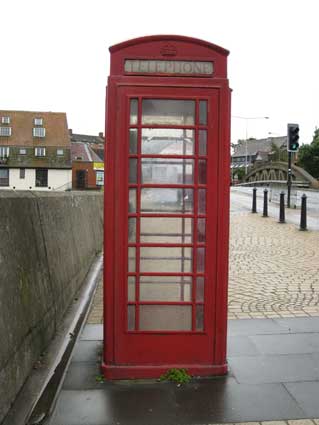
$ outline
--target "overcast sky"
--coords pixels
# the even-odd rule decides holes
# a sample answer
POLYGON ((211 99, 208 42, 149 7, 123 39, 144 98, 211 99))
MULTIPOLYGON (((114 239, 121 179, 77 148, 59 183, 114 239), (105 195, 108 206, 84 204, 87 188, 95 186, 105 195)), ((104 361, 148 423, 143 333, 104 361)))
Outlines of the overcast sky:
POLYGON ((246 117, 270 117, 270 119, 232 119, 232 142, 245 137, 247 124, 248 137, 268 137, 269 131, 275 135, 285 135, 288 122, 299 123, 301 143, 311 142, 314 129, 319 123, 319 0, 195 0, 89 0, 9 0, 1 2, 0 17, 1 64, 0 69, 0 109, 47 111, 66 111, 69 127, 76 133, 97 134, 104 129, 104 107, 105 89, 109 68, 109 56, 108 47, 131 38, 159 34, 175 34, 201 38, 230 50, 228 71, 232 95, 232 115, 246 117))

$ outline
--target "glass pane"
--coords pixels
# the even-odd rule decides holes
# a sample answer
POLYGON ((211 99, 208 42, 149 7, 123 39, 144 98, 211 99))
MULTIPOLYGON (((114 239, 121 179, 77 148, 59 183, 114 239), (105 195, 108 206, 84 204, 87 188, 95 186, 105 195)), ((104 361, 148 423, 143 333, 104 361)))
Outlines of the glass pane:
POLYGON ((193 210, 193 189, 157 188, 146 188, 141 190, 141 211, 145 213, 150 212, 171 212, 169 213, 192 212, 193 210))
POLYGON ((163 271, 172 273, 181 272, 192 272, 192 248, 186 247, 145 247, 141 248, 140 255, 140 271, 143 272, 163 272, 163 271))
POLYGON ((204 277, 197 277, 196 296, 196 301, 199 302, 203 302, 204 300, 204 277))
POLYGON ((128 250, 128 272, 135 272, 136 270, 136 248, 132 247, 129 247, 128 250))
POLYGON ((133 305, 128 305, 127 309, 128 317, 128 330, 135 330, 135 306, 133 305))
POLYGON ((197 224, 197 231, 198 235, 197 240, 199 242, 205 242, 206 239, 205 218, 199 218, 197 224))
POLYGON ((205 270, 205 248, 201 247, 198 247, 197 250, 197 272, 204 272, 205 270))
POLYGON ((207 155, 207 131, 205 130, 199 130, 199 155, 207 155))
POLYGON ((188 276, 141 276, 140 281, 140 301, 174 301, 178 302, 183 301, 191 301, 192 293, 192 278, 188 276))
POLYGON ((130 129, 129 132, 129 153, 132 154, 136 154, 137 152, 137 142, 138 130, 136 129, 130 129))
POLYGON ((133 183, 133 184, 137 183, 137 159, 135 158, 131 158, 129 161, 129 183, 133 183))
POLYGON ((206 184, 207 182, 207 161, 205 160, 199 160, 198 165, 198 183, 201 184, 206 184))
POLYGON ((130 124, 132 125, 136 125, 138 121, 138 99, 131 99, 130 102, 130 124))
POLYGON ((152 125, 150 124, 167 125, 194 125, 195 121, 195 101, 191 100, 177 100, 155 99, 144 99, 142 102, 142 124, 152 125))
POLYGON ((152 243, 192 243, 192 234, 193 220, 190 218, 181 218, 159 217, 141 217, 141 242, 152 243))
POLYGON ((130 217, 128 220, 128 241, 132 243, 136 242, 136 218, 134 218, 130 217))
POLYGON ((140 323, 139 330, 149 330, 186 331, 192 329, 192 307, 190 306, 172 305, 174 306, 144 305, 140 305, 140 323))
POLYGON ((198 213, 201 214, 206 214, 206 189, 199 189, 198 192, 198 213))
POLYGON ((196 330, 198 331, 202 331, 204 328, 204 306, 202 305, 197 305, 196 308, 196 330))
POLYGON ((128 301, 135 301, 135 292, 136 278, 133 276, 128 276, 128 301))
POLYGON ((192 155, 194 152, 194 130, 184 129, 142 129, 142 154, 174 155, 192 155))
POLYGON ((190 159, 163 159, 143 158, 142 161, 142 183, 147 184, 153 183, 158 184, 193 184, 193 165, 194 161, 190 159))
POLYGON ((207 101, 205 100, 199 102, 199 124, 202 125, 206 125, 207 123, 207 101))
POLYGON ((129 212, 132 213, 136 213, 136 189, 129 189, 129 212))

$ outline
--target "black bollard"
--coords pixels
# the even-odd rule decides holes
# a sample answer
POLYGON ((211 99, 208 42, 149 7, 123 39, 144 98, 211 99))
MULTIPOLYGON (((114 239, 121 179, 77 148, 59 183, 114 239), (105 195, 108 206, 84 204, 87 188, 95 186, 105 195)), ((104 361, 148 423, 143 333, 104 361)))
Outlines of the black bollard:
POLYGON ((279 219, 279 223, 285 223, 285 199, 284 201, 285 196, 285 192, 282 191, 280 194, 280 208, 279 219))
POLYGON ((257 189, 255 186, 253 189, 253 194, 252 209, 252 213, 257 213, 257 199, 256 201, 257 193, 257 189))
POLYGON ((264 190, 264 194, 263 211, 263 217, 268 217, 268 190, 266 189, 264 190))
POLYGON ((304 193, 301 198, 301 210, 300 225, 300 229, 298 230, 305 231, 307 230, 307 197, 304 193))

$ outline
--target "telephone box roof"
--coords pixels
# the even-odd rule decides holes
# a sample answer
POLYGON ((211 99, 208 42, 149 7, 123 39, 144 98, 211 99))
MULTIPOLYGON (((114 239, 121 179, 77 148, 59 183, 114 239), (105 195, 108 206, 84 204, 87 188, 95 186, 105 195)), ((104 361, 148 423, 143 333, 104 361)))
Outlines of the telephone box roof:
POLYGON ((154 35, 150 36, 141 37, 133 39, 111 46, 109 49, 110 52, 113 53, 126 48, 140 44, 162 41, 174 41, 187 43, 204 47, 208 48, 225 56, 228 56, 229 51, 219 46, 201 39, 194 38, 185 36, 173 35, 154 35))

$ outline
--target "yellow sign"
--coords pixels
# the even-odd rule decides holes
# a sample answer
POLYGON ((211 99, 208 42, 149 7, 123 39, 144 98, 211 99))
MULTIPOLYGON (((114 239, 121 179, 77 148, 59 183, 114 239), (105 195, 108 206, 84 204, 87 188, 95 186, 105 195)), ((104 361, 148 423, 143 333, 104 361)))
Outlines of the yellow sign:
POLYGON ((102 162, 94 162, 93 165, 94 170, 104 170, 104 163, 102 162))

